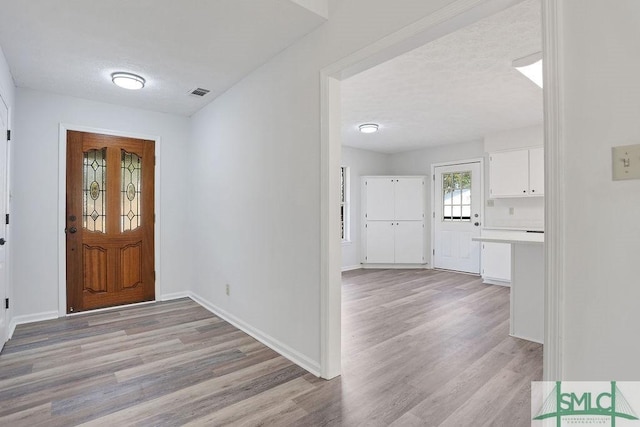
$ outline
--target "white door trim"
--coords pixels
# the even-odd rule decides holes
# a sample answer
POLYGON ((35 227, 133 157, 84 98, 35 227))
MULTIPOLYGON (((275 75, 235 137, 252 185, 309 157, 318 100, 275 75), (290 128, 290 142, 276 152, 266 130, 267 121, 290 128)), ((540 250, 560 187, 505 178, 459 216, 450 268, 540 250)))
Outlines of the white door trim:
POLYGON ((564 93, 562 84, 564 48, 561 38, 562 32, 563 2, 554 0, 542 0, 542 19, 544 82, 543 88, 544 98, 545 143, 544 147, 545 165, 545 322, 543 356, 543 379, 547 381, 558 381, 564 379, 564 362, 563 358, 564 332, 565 254, 566 229, 564 176, 565 164, 564 103, 564 93))
MULTIPOLYGON (((12 289, 10 279, 10 256, 11 240, 9 224, 5 224, 4 227, 5 234, 0 237, 4 237, 7 242, 4 248, 4 267, 0 273, 4 282, 4 295, 0 295, 0 304, 5 304, 5 298, 10 300, 12 295, 12 289)), ((4 180, 5 192, 4 196, 5 210, 5 214, 10 215, 10 209, 10 161, 11 153, 10 142, 6 141, 4 180)), ((11 326, 12 319, 11 312, 13 304, 10 304, 8 309, 2 309, 4 318, 4 333, 0 338, 0 351, 2 348, 11 335, 11 326)), ((7 114, 5 118, 6 122, 6 131, 10 131, 10 111, 9 106, 3 96, 2 90, 0 87, 0 102, 5 108, 7 114)), ((0 137, 4 138, 6 136, 2 135, 0 137)), ((0 218, 3 222, 5 219, 0 218)))
POLYGON ((339 186, 335 182, 340 164, 341 146, 339 112, 337 121, 335 110, 339 111, 340 81, 470 24, 521 2, 521 0, 458 0, 400 30, 365 47, 322 69, 320 73, 320 96, 321 100, 320 117, 321 167, 320 230, 320 351, 321 377, 329 379, 341 374, 341 346, 340 342, 341 326, 340 315, 341 303, 340 248, 339 219, 339 186))
POLYGON ((436 202, 435 193, 436 193, 435 186, 435 169, 438 167, 455 166, 473 163, 479 163, 481 172, 480 193, 480 210, 481 222, 484 222, 485 214, 484 204, 485 196, 485 181, 484 158, 480 157, 480 158, 467 159, 458 161, 434 163, 431 166, 431 175, 430 179, 431 183, 431 206, 429 214, 431 218, 431 244, 430 265, 434 268, 435 232, 435 214, 434 216, 436 202))
POLYGON ((67 145, 67 130, 150 140, 155 141, 155 149, 156 163, 154 173, 155 186, 154 195, 154 206, 156 217, 154 228, 154 261, 156 274, 155 287, 155 301, 160 300, 162 295, 161 279, 162 279, 160 259, 161 247, 161 211, 160 207, 161 183, 160 175, 161 153, 161 137, 107 129, 96 128, 78 125, 59 123, 59 157, 58 162, 59 166, 58 203, 58 309, 58 317, 66 317, 66 238, 64 230, 66 226, 66 167, 67 145))

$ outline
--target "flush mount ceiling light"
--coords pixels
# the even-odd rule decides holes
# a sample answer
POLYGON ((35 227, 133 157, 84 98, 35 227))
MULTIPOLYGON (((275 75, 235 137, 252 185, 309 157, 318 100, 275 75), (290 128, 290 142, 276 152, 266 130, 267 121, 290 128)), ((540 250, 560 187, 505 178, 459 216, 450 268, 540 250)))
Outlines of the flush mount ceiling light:
POLYGON ((359 131, 363 133, 373 133, 378 131, 379 126, 378 124, 370 123, 366 123, 368 124, 363 124, 359 125, 359 131))
POLYGON ((125 89, 134 90, 142 89, 146 83, 145 79, 140 76, 131 73, 121 72, 116 72, 111 75, 112 82, 118 86, 125 89))
POLYGON ((531 55, 513 61, 512 66, 532 81, 541 88, 543 87, 542 56, 542 52, 538 52, 531 55))

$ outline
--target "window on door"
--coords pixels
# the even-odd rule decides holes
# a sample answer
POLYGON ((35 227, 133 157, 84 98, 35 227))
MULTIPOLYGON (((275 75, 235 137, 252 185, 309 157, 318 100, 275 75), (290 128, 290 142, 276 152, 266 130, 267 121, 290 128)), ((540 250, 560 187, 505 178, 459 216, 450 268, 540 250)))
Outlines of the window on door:
POLYGON ((464 221, 468 222, 471 221, 471 171, 443 173, 442 178, 443 210, 442 215, 443 221, 464 221))
POLYGON ((349 167, 341 166, 341 201, 340 206, 341 228, 341 238, 342 242, 350 242, 350 213, 349 215, 350 207, 350 197, 349 174, 349 167))

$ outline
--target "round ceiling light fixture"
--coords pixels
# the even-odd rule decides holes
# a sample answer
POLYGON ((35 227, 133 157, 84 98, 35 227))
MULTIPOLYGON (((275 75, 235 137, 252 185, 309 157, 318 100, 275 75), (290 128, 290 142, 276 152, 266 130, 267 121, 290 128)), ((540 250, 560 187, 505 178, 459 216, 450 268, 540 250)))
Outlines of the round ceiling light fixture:
POLYGON ((362 124, 358 127, 360 132, 369 134, 370 133, 374 133, 378 131, 379 125, 374 123, 365 123, 367 124, 362 124))
POLYGON ((119 87, 131 90, 136 90, 141 89, 145 86, 146 80, 142 77, 131 73, 121 72, 116 72, 111 75, 112 82, 119 87))

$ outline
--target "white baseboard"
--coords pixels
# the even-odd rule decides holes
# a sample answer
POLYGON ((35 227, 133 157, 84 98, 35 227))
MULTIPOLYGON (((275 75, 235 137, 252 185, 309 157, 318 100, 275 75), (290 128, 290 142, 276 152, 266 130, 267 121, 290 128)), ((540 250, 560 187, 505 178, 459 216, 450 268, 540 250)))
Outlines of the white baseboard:
POLYGON ((194 293, 190 293, 189 297, 202 306, 216 315, 254 338, 260 342, 294 363, 316 376, 320 376, 321 369, 319 363, 311 359, 265 333, 241 320, 194 293))
POLYGON ((487 278, 483 278, 483 283, 486 284, 496 285, 501 286, 510 287, 510 282, 503 281, 494 279, 487 278))
POLYGON ((48 311, 50 312, 45 312, 27 315, 17 316, 13 317, 9 325, 9 329, 7 339, 11 339, 15 330, 18 325, 30 323, 47 320, 57 319, 59 316, 57 311, 48 311))
POLYGON ((367 269, 431 269, 427 264, 362 264, 360 268, 367 269))
POLYGON ((159 301, 166 301, 179 299, 184 298, 189 298, 192 294, 188 291, 182 291, 184 292, 179 292, 167 294, 163 294, 158 300, 159 301))
POLYGON ((358 269, 361 269, 362 267, 359 263, 358 265, 346 266, 342 267, 341 271, 343 272, 350 271, 358 269))

